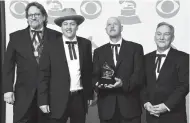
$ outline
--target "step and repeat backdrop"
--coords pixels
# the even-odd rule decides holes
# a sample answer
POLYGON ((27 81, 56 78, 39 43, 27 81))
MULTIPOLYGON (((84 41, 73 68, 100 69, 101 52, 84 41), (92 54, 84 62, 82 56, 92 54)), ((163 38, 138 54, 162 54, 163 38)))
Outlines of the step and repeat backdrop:
MULTIPOLYGON (((106 22, 108 18, 114 16, 119 18, 124 27, 122 34, 124 39, 139 43, 143 45, 144 50, 145 54, 150 52, 156 49, 156 46, 154 42, 154 35, 156 27, 158 23, 163 21, 167 22, 171 24, 175 27, 175 39, 172 46, 177 49, 189 53, 190 35, 190 16, 189 12, 190 0, 38 0, 39 3, 43 4, 49 16, 47 28, 48 27, 58 31, 61 31, 60 27, 56 26, 54 23, 54 19, 60 16, 62 9, 70 7, 75 9, 77 13, 85 17, 84 23, 80 25, 78 30, 77 35, 90 39, 92 43, 94 49, 108 42, 109 39, 105 31, 106 22)), ((27 22, 25 18, 25 8, 28 3, 34 0, 5 0, 6 18, 6 45, 9 41, 9 34, 13 32, 27 27, 27 22)), ((97 123, 99 122, 96 104, 95 106, 89 108, 89 113, 87 117, 87 123, 97 123)), ((12 123, 13 112, 12 111, 12 105, 6 104, 6 123, 12 123)), ((187 114, 189 108, 188 101, 188 95, 187 100, 187 114)))

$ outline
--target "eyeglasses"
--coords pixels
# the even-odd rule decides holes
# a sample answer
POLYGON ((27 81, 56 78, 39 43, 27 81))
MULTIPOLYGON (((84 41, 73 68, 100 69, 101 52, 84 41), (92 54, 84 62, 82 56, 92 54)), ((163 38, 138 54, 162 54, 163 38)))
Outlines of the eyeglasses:
POLYGON ((40 16, 42 14, 38 13, 34 13, 36 14, 28 14, 28 18, 32 18, 34 16, 36 18, 40 16))

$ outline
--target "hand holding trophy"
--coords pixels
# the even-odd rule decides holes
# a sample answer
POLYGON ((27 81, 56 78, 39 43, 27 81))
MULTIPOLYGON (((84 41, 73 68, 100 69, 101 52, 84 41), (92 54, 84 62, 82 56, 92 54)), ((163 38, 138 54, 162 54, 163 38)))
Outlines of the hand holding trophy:
POLYGON ((109 66, 107 62, 105 62, 102 66, 102 75, 100 81, 100 83, 98 84, 102 85, 101 88, 105 88, 105 85, 114 84, 115 82, 115 78, 114 80, 115 74, 115 73, 114 69, 109 66))

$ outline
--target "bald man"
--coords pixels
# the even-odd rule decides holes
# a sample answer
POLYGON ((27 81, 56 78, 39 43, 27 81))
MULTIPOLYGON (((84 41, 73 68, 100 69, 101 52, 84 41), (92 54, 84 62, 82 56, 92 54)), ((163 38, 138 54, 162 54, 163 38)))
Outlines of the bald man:
POLYGON ((140 97, 140 89, 142 84, 143 76, 143 47, 139 44, 129 41, 124 40, 121 33, 123 29, 121 23, 117 17, 112 17, 107 20, 106 28, 105 29, 109 37, 108 43, 94 50, 93 67, 93 81, 94 87, 98 95, 98 102, 97 100, 99 116, 101 123, 140 123, 141 117, 140 119, 141 114, 140 97))

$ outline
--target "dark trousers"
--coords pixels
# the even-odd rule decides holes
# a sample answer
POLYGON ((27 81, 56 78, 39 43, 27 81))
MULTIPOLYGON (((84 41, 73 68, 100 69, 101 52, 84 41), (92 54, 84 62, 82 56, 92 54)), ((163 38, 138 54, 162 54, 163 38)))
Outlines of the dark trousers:
POLYGON ((85 108, 85 104, 83 95, 83 91, 78 91, 80 92, 75 92, 70 94, 68 102, 68 105, 66 110, 62 117, 59 119, 53 119, 53 118, 49 120, 49 123, 66 123, 69 117, 70 119, 70 123, 85 123, 86 115, 85 108))
POLYGON ((117 103, 116 104, 115 112, 112 118, 108 120, 100 120, 100 123, 141 123, 141 117, 140 116, 129 119, 123 117, 121 114, 117 103))
POLYGON ((35 93, 35 96, 32 102, 25 115, 23 116, 25 117, 20 118, 22 119, 16 122, 17 123, 46 123, 47 118, 46 117, 44 113, 40 110, 37 104, 37 97, 35 93))

